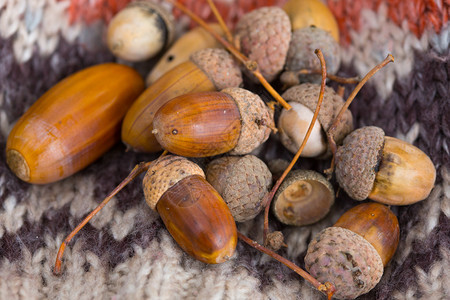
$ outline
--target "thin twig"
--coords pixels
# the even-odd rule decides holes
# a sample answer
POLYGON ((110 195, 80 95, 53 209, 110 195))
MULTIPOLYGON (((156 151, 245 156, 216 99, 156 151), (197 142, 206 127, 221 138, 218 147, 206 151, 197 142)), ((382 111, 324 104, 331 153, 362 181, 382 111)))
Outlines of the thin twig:
POLYGON ((318 100, 314 114, 308 129, 300 147, 289 165, 285 170, 281 176, 276 182, 271 191, 267 193, 263 202, 265 206, 264 216, 264 220, 263 239, 265 246, 267 241, 267 235, 269 232, 269 223, 268 219, 271 203, 275 194, 282 182, 293 167, 297 161, 301 154, 308 140, 318 116, 321 106, 323 99, 326 81, 326 77, 327 73, 325 60, 323 54, 320 49, 316 49, 315 52, 319 59, 321 64, 322 72, 322 77, 320 91, 318 100))
MULTIPOLYGON (((338 76, 331 74, 327 74, 327 78, 334 81, 338 83, 347 84, 355 84, 359 83, 361 79, 360 78, 359 76, 353 77, 344 77, 338 76)), ((321 74, 322 70, 316 70, 302 69, 296 72, 297 76, 300 75, 319 74, 321 74)))
POLYGON ((231 33, 228 27, 224 21, 222 17, 218 11, 217 8, 212 0, 207 0, 208 3, 214 15, 219 23, 219 24, 224 32, 228 42, 232 43, 233 42, 233 38, 231 33))
POLYGON ((268 255, 286 266, 298 274, 303 278, 312 284, 315 288, 324 293, 326 293, 330 300, 335 291, 335 287, 329 282, 323 284, 321 283, 307 272, 292 262, 273 251, 261 245, 249 238, 244 235, 238 231, 238 238, 240 239, 252 247, 268 255))
MULTIPOLYGON (((153 162, 142 162, 135 166, 129 174, 109 195, 78 225, 66 238, 61 244, 56 258, 55 265, 53 272, 55 275, 59 275, 61 273, 61 269, 62 259, 66 246, 77 233, 98 213, 113 197, 129 183, 133 180, 143 172, 147 171, 150 166, 153 162)), ((160 158, 166 155, 169 152, 165 149, 160 156, 160 158)))

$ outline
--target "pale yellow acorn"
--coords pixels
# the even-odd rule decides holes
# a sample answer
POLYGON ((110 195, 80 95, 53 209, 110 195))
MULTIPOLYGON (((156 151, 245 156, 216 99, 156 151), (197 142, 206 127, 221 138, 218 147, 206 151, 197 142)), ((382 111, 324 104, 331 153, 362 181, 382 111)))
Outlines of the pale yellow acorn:
POLYGON ((167 10, 160 5, 149 1, 137 1, 129 4, 112 19, 108 27, 107 38, 107 44, 112 53, 117 57, 131 62, 143 61, 155 56, 164 48, 173 42, 174 34, 174 18, 167 10))
POLYGON ((335 160, 336 164, 336 178, 339 184, 347 193, 351 197, 356 200, 363 200, 368 198, 381 203, 393 205, 407 205, 423 200, 428 197, 434 185, 436 174, 436 170, 430 158, 418 148, 408 143, 393 137, 388 137, 380 127, 368 126, 354 131, 345 138, 342 146, 338 147, 335 160))
POLYGON ((336 19, 326 4, 319 0, 290 0, 282 7, 288 15, 291 21, 293 32, 297 29, 313 26, 317 27, 329 32, 338 43, 339 41, 339 28, 336 19))

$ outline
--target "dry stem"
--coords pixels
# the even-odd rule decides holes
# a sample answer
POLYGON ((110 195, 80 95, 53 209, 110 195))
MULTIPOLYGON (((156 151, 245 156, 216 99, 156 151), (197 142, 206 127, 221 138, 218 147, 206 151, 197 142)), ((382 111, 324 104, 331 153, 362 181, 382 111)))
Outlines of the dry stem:
POLYGON ((307 272, 301 268, 296 265, 292 262, 273 251, 261 245, 247 237, 238 231, 238 237, 243 241, 252 247, 270 256, 283 264, 298 274, 303 278, 312 284, 315 288, 324 293, 328 296, 329 300, 335 292, 335 287, 329 282, 321 283, 307 272))

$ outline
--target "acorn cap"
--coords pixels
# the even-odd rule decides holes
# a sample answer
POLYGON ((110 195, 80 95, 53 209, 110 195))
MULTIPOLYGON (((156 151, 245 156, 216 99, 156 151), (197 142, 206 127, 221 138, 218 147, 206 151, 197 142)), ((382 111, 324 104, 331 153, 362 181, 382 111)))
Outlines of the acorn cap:
POLYGON ((205 178, 203 170, 196 164, 185 158, 178 156, 168 155, 158 159, 149 167, 143 180, 143 188, 146 201, 149 206, 154 210, 156 210, 156 204, 164 193, 175 184, 184 178, 193 175, 199 175, 205 178))
POLYGON ((207 48, 195 52, 190 56, 190 60, 208 76, 215 86, 217 90, 219 90, 230 87, 237 87, 242 86, 243 83, 242 74, 239 66, 230 54, 226 50, 217 48, 207 48))
MULTIPOLYGON (((244 15, 238 22, 235 29, 235 36, 239 38, 241 51, 251 60, 257 62, 262 74, 269 82, 273 80, 283 68, 285 63, 291 37, 291 24, 288 15, 280 7, 263 7, 252 11, 244 15)), ((247 69, 245 74, 249 74, 253 81, 259 82, 247 69)))
POLYGON ((383 273, 383 263, 376 249, 367 241, 361 236, 347 229, 338 227, 329 227, 320 232, 310 243, 305 258, 305 266, 312 276, 320 282, 330 282, 335 286, 336 291, 333 297, 340 299, 353 299, 370 291, 379 281, 383 273))
POLYGON ((227 204, 236 222, 244 222, 254 218, 260 212, 263 207, 261 203, 264 197, 272 183, 272 175, 264 162, 254 155, 247 155, 243 156, 228 156, 215 159, 208 164, 206 171, 206 179, 219 193, 227 204))
MULTIPOLYGON (((303 69, 314 70, 321 70, 320 62, 315 53, 315 49, 320 49, 323 53, 326 64, 328 74, 334 74, 339 70, 341 58, 340 55, 340 47, 336 40, 332 37, 330 33, 322 29, 314 27, 299 28, 293 32, 292 37, 287 55, 285 69, 288 71, 298 71, 303 69)), ((304 81, 320 83, 321 78, 320 74, 300 75, 301 81, 304 81)), ((281 78, 283 79, 283 74, 281 78)))
POLYGON ((346 192, 350 197, 356 200, 363 200, 367 198, 373 187, 378 167, 382 157, 382 151, 384 146, 385 134, 381 128, 372 126, 366 126, 358 129, 354 131, 345 138, 342 146, 338 147, 335 159, 336 169, 335 167, 336 178, 339 184, 346 192))
POLYGON ((259 96, 247 90, 240 88, 227 88, 220 91, 231 96, 235 101, 239 109, 241 116, 241 132, 236 147, 229 152, 231 155, 239 155, 248 154, 259 146, 269 138, 271 131, 274 126, 273 111, 270 110, 259 96))
MULTIPOLYGON (((325 132, 327 132, 345 102, 332 88, 326 86, 324 92, 322 104, 318 116, 319 122, 325 132)), ((320 85, 311 83, 305 83, 291 87, 282 94, 282 98, 288 101, 293 101, 298 102, 309 108, 313 112, 315 111, 319 97, 320 89, 320 85)), ((345 136, 351 132, 353 128, 353 118, 350 111, 346 110, 339 125, 336 129, 334 139, 337 144, 341 143, 345 136)), ((331 151, 328 146, 324 157, 331 155, 331 151)))
POLYGON ((288 225, 301 226, 315 223, 327 215, 334 202, 335 196, 333 187, 329 181, 321 174, 315 171, 298 169, 291 172, 281 184, 276 194, 272 205, 275 216, 283 223, 288 225))

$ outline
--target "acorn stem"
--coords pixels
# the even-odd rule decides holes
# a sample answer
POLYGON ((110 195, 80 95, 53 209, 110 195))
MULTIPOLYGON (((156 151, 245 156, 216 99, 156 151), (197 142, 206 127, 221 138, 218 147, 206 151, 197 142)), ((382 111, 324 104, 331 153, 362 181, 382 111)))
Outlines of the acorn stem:
POLYGON ((249 238, 238 231, 238 238, 257 250, 266 254, 283 264, 298 274, 303 278, 309 282, 317 289, 322 292, 327 294, 329 300, 331 298, 335 291, 335 287, 329 281, 323 284, 313 277, 307 272, 292 262, 273 251, 261 245, 255 241, 249 238))
POLYGON ((187 8, 182 4, 176 1, 172 0, 167 0, 192 19, 206 30, 212 35, 229 51, 250 71, 258 78, 261 83, 268 91, 286 110, 290 110, 291 106, 276 92, 262 75, 256 62, 250 60, 231 44, 214 31, 212 29, 209 25, 187 8))
MULTIPOLYGON (((351 77, 344 77, 338 76, 331 74, 327 74, 327 78, 336 82, 344 84, 355 84, 359 83, 361 79, 360 78, 359 76, 351 77)), ((298 71, 297 70, 296 75, 321 74, 322 70, 316 70, 302 69, 298 71)))
POLYGON ((321 106, 323 100, 326 81, 327 73, 325 60, 322 51, 316 48, 315 53, 319 59, 321 64, 322 73, 322 77, 320 91, 318 100, 314 114, 307 131, 304 139, 299 149, 295 155, 291 162, 277 181, 270 192, 266 194, 265 198, 262 203, 265 205, 264 220, 263 239, 265 245, 267 241, 267 235, 269 232, 269 222, 268 217, 271 203, 276 192, 283 181, 287 175, 291 170, 297 161, 301 154, 308 140, 318 116, 321 106))
POLYGON ((339 113, 336 117, 333 123, 330 127, 327 133, 327 137, 332 154, 332 160, 331 165, 329 169, 325 170, 325 172, 329 178, 334 171, 335 154, 337 149, 336 141, 335 143, 333 136, 335 131, 339 125, 343 116, 345 112, 360 90, 371 77, 377 72, 389 63, 394 62, 394 58, 390 53, 382 62, 377 65, 367 73, 357 85, 348 98, 345 103, 342 107, 339 113))
MULTIPOLYGON (((61 272, 62 257, 66 246, 77 233, 98 213, 113 197, 129 183, 142 173, 148 170, 153 161, 151 162, 142 162, 135 166, 129 174, 109 195, 78 225, 66 238, 61 244, 56 258, 54 270, 53 271, 54 275, 59 275, 61 272)), ((168 151, 164 150, 160 156, 160 158, 167 155, 168 151)))
POLYGON ((233 42, 233 38, 231 33, 228 27, 224 21, 222 17, 218 11, 217 8, 212 0, 207 0, 208 3, 214 15, 225 34, 226 38, 227 38, 228 42, 232 43, 233 42))

